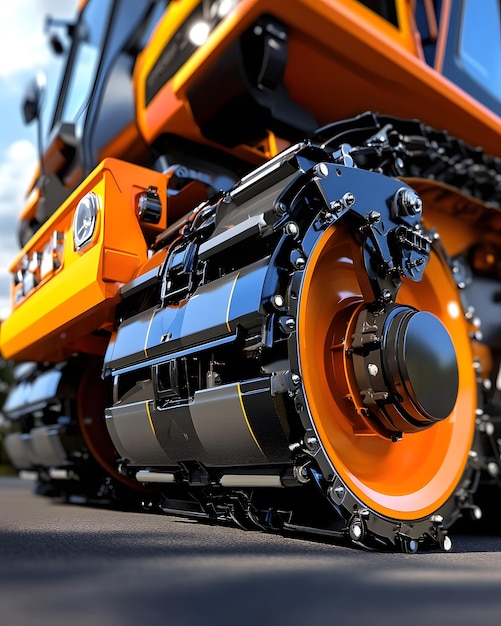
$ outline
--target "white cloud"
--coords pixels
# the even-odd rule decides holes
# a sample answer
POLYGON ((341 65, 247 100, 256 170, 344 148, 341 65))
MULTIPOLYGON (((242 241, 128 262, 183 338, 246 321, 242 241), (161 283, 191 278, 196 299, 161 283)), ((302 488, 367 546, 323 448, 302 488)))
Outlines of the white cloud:
POLYGON ((11 278, 7 268, 19 251, 16 234, 19 212, 23 207, 27 190, 35 169, 37 161, 36 148, 28 140, 19 140, 10 145, 0 157, 0 307, 0 317, 4 317, 10 306, 9 290, 11 278))
POLYGON ((7 80, 20 71, 43 67, 49 62, 50 54, 43 31, 43 20, 36 9, 36 4, 29 0, 16 0, 16 2, 5 2, 2 8, 2 22, 9 27, 2 29, 2 36, 0 40, 0 77, 7 80), (26 15, 31 16, 26 20, 26 15))
POLYGON ((3 88, 12 91, 17 91, 21 85, 14 79, 20 75, 34 75, 37 71, 45 69, 53 62, 54 58, 49 48, 46 35, 43 31, 45 19, 48 14, 60 18, 73 18, 75 14, 76 0, 26 0, 10 0, 2 3, 2 35, 0 39, 0 79, 3 88))
POLYGON ((37 154, 36 149, 31 142, 25 139, 21 139, 10 145, 0 156, 0 219, 3 221, 13 216, 17 218, 19 211, 22 207, 23 199, 27 191, 27 187, 34 173, 37 161, 37 154))

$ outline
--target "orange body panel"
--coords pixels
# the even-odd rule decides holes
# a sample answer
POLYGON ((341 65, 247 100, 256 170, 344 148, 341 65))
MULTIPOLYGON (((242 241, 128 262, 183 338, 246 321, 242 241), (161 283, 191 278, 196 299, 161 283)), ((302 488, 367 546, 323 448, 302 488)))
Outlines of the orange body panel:
MULTIPOLYGON (((436 128, 443 129, 473 145, 480 145, 490 154, 501 155, 498 138, 501 134, 501 120, 484 106, 425 64, 410 27, 412 17, 409 12, 402 21, 404 30, 399 30, 354 0, 299 0, 293 3, 278 3, 271 0, 243 0, 225 20, 215 28, 208 40, 160 90, 149 104, 145 105, 145 86, 147 76, 167 43, 196 3, 175 3, 155 33, 147 50, 139 57, 135 73, 138 125, 147 142, 151 142, 163 133, 172 133, 207 143, 194 122, 186 96, 187 90, 235 40, 262 14, 271 14, 286 25, 289 33, 289 54, 284 83, 292 99, 310 111, 321 125, 370 110, 406 118, 418 118, 436 128)), ((248 147, 238 146, 232 154, 250 159, 248 147)), ((399 12, 403 12, 406 5, 399 3, 399 12)))
MULTIPOLYGON (((113 326, 114 312, 120 286, 133 278, 137 269, 148 260, 148 247, 145 234, 150 237, 166 227, 165 209, 159 225, 148 224, 142 231, 137 215, 137 196, 150 186, 157 186, 161 197, 165 197, 165 177, 158 173, 114 159, 107 159, 98 167, 36 234, 15 260, 10 269, 14 273, 35 255, 41 255, 56 231, 65 240, 60 254, 60 267, 44 275, 39 283, 28 294, 18 297, 18 304, 11 315, 1 326, 1 344, 4 357, 22 360, 57 360, 65 358, 74 351, 76 343, 85 351, 85 344, 82 340, 95 331, 103 329, 111 330, 113 326), (96 228, 91 242, 79 251, 75 250, 73 243, 73 214, 80 199, 91 190, 100 198, 102 208, 98 211, 96 228)), ((88 352, 99 351, 100 342, 98 338, 88 343, 88 352)), ((13 288, 21 291, 22 283, 13 288)))

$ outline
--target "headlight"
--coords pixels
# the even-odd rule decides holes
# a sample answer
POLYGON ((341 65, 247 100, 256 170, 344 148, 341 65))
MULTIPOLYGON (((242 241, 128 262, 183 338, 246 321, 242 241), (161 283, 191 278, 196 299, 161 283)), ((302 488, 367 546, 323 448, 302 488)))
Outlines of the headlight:
POLYGON ((79 250, 90 242, 95 231, 97 214, 100 207, 100 201, 98 196, 94 192, 89 192, 80 200, 75 211, 73 222, 73 237, 75 249, 79 250))

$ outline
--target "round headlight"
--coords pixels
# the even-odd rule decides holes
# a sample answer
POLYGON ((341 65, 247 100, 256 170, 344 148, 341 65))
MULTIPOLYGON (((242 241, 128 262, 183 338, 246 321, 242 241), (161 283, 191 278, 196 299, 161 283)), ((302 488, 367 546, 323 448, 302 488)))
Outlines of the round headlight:
POLYGON ((75 211, 73 222, 73 236, 75 249, 78 250, 85 246, 91 240, 95 230, 97 213, 99 209, 99 198, 94 192, 89 192, 80 200, 75 211))

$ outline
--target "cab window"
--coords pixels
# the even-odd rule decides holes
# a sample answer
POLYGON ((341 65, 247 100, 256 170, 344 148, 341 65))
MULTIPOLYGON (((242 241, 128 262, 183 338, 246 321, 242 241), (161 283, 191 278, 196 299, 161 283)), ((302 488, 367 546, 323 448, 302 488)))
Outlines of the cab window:
POLYGON ((494 112, 501 116, 501 12, 500 8, 501 0, 458 0, 450 3, 449 23, 440 26, 447 28, 447 36, 442 65, 442 71, 445 76, 494 112))
POLYGON ((469 76, 495 96, 501 99, 501 20, 499 0, 483 0, 480 7, 477 0, 464 0, 461 24, 461 31, 459 45, 459 58, 469 76))
POLYGON ((71 65, 63 102, 57 118, 67 121, 75 122, 85 109, 93 87, 97 73, 108 22, 108 17, 111 6, 111 0, 91 0, 86 7, 77 25, 74 36, 73 57, 70 61, 71 65))

